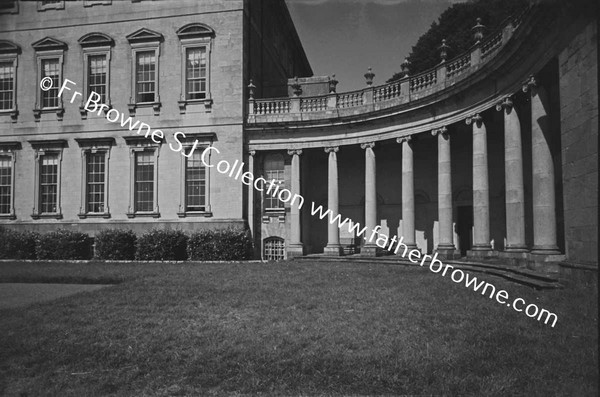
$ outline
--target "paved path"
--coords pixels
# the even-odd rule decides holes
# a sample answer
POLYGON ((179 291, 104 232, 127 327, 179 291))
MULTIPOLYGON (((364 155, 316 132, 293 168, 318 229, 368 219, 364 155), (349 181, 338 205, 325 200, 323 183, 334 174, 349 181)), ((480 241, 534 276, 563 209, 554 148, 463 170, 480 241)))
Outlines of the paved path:
POLYGON ((58 284, 36 283, 0 283, 0 309, 20 307, 29 305, 33 303, 48 301, 82 292, 90 291, 94 291, 109 285, 83 284, 58 284))

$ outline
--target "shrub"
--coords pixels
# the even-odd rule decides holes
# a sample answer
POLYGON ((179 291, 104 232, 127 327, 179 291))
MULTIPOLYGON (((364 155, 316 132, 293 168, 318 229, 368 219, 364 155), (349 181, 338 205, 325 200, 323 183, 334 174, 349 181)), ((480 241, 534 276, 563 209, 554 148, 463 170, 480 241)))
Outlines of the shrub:
POLYGON ((240 260, 249 259, 252 254, 252 240, 249 231, 242 228, 230 228, 225 229, 213 230, 203 230, 193 233, 190 237, 188 243, 188 256, 190 260, 240 260))
POLYGON ((180 230, 165 230, 153 229, 140 236, 137 240, 137 246, 135 258, 139 260, 187 260, 187 255, 186 249, 188 236, 180 230))
POLYGON ((8 229, 0 228, 0 259, 36 259, 36 241, 39 236, 37 233, 28 231, 15 231, 8 229))
POLYGON ((112 260, 132 260, 135 258, 136 248, 136 242, 137 238, 135 233, 131 230, 115 229, 108 229, 100 232, 95 236, 95 257, 99 259, 112 260))
POLYGON ((91 250, 92 240, 89 235, 81 232, 64 229, 58 229, 56 231, 40 235, 37 240, 36 249, 37 259, 91 259, 91 250))

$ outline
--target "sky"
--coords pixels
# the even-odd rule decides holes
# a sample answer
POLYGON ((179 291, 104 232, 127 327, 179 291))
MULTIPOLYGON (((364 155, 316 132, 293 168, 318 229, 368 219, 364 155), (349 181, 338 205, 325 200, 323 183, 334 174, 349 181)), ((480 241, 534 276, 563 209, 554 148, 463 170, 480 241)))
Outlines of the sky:
POLYGON ((375 74, 374 85, 382 84, 396 72, 400 70, 400 65, 418 39, 439 17, 444 10, 460 0, 286 0, 287 4, 315 76, 328 76, 335 74, 338 81, 338 92, 349 91, 366 87, 364 75, 370 66, 375 74))

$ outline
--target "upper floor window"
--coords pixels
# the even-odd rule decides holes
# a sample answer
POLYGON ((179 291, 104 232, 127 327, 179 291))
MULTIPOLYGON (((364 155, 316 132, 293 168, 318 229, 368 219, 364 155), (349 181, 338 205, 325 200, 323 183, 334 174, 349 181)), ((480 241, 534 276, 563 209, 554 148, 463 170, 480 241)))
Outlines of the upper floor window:
POLYGON ((64 9, 65 5, 65 1, 63 0, 40 0, 42 1, 38 1, 38 11, 43 11, 53 9, 64 9))
POLYGON ((214 37, 214 31, 207 26, 199 23, 193 23, 185 26, 177 31, 178 37, 180 38, 182 50, 182 69, 181 73, 182 79, 179 105, 181 113, 185 113, 187 105, 195 104, 204 104, 207 113, 211 110, 212 102, 210 88, 210 58, 212 38, 214 37))
POLYGON ((164 37, 159 33, 146 29, 141 29, 127 36, 132 49, 132 79, 131 98, 129 106, 130 114, 135 115, 136 107, 145 106, 152 106, 155 114, 159 114, 161 105, 159 91, 159 68, 160 44, 164 37))
POLYGON ((34 185, 35 189, 34 198, 34 210, 32 216, 35 219, 42 217, 62 218, 61 207, 61 170, 62 154, 66 141, 62 140, 55 140, 51 141, 30 141, 36 155, 36 163, 34 179, 34 185))
POLYGON ((64 111, 62 99, 58 95, 62 82, 64 52, 67 47, 65 43, 49 37, 47 37, 36 42, 32 45, 36 52, 36 56, 38 68, 36 84, 37 92, 36 104, 34 110, 34 114, 36 121, 40 121, 41 113, 52 112, 56 112, 58 119, 62 120, 64 111), (42 89, 38 83, 43 79, 49 79, 52 83, 51 89, 46 90, 42 89))
MULTIPOLYGON (((267 184, 264 190, 263 203, 263 209, 267 211, 284 211, 284 202, 277 197, 267 193, 268 187, 271 183, 279 186, 279 190, 285 189, 284 166, 284 157, 280 154, 270 154, 265 157, 264 164, 264 177, 267 182, 267 184)), ((270 190, 274 192, 274 187, 270 190)))
POLYGON ((3 0, 1 1, 0 2, 0 14, 7 13, 18 13, 18 1, 16 0, 3 0))
POLYGON ((18 112, 17 107, 16 92, 18 56, 20 52, 20 47, 8 41, 0 40, 0 115, 7 114, 11 116, 13 122, 17 121, 18 112))
POLYGON ((80 107, 80 112, 83 118, 87 118, 87 112, 83 106, 92 93, 96 93, 100 98, 100 103, 111 106, 110 93, 110 70, 111 48, 114 44, 114 40, 105 34, 99 33, 91 33, 80 38, 78 42, 82 47, 84 58, 84 65, 85 69, 84 78, 84 84, 85 90, 80 107))

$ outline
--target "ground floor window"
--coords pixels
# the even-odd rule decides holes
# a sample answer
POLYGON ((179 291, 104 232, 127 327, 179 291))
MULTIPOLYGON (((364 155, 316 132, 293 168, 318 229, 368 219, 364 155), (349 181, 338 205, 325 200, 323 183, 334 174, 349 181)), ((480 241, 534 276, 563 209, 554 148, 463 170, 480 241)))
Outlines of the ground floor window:
POLYGON ((285 242, 283 239, 276 237, 273 237, 265 239, 264 244, 264 248, 263 259, 271 261, 285 260, 285 242))
POLYGON ((0 214, 5 215, 10 214, 12 209, 12 172, 12 156, 0 156, 0 214))

